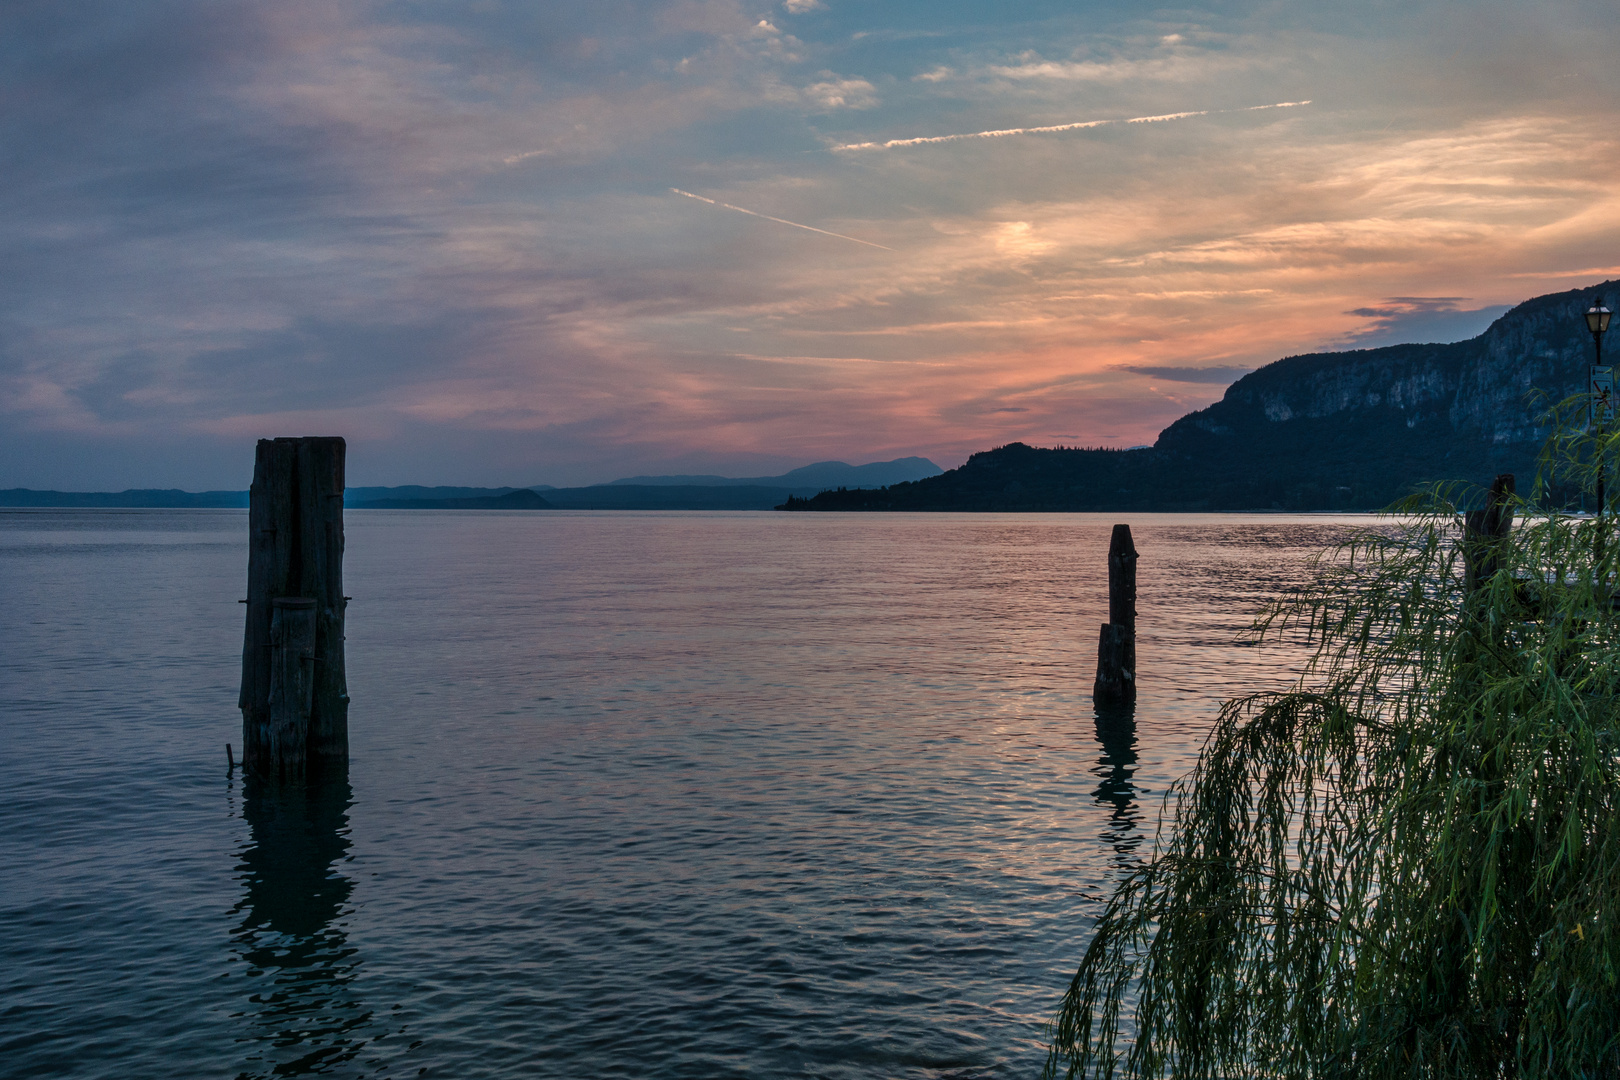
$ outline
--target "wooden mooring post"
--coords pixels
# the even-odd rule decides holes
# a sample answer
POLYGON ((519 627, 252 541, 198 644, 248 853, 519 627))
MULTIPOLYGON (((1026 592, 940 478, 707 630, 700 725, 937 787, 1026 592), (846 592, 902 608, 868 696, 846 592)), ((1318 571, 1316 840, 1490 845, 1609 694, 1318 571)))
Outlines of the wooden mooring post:
POLYGON ((1135 611, 1136 589, 1136 566, 1138 558, 1128 524, 1118 524, 1113 527, 1108 557, 1109 577, 1109 622, 1101 626, 1097 667, 1093 693, 1095 702, 1108 704, 1134 704, 1136 697, 1135 611))
POLYGON ((291 780, 343 772, 348 761, 346 678, 344 669, 343 516, 345 441, 334 436, 259 440, 250 497, 250 546, 240 709, 243 713, 242 765, 245 771, 265 778, 291 780))
POLYGON ((1512 504, 1516 483, 1514 474, 1497 474, 1490 489, 1485 509, 1467 511, 1464 520, 1464 537, 1465 591, 1472 594, 1492 577, 1498 568, 1500 543, 1511 533, 1514 511, 1512 504))

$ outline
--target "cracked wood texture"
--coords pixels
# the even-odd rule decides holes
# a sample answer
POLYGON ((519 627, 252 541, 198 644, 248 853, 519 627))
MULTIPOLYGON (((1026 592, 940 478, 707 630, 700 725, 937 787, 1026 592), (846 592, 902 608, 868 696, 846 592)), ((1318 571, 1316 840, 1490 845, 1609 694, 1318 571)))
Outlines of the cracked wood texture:
POLYGON ((346 679, 344 671, 343 518, 345 442, 339 437, 261 439, 257 446, 254 477, 250 491, 248 592, 240 704, 243 714, 243 767, 261 776, 290 780, 343 771, 348 760, 346 679))

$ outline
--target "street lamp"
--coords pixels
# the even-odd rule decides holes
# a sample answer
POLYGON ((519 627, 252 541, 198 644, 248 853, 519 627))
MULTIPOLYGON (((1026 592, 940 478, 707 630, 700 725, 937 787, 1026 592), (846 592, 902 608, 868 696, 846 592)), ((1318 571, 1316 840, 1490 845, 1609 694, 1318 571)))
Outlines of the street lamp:
POLYGON ((1585 314, 1587 326, 1594 339, 1597 350, 1597 363, 1601 366, 1601 337, 1608 329, 1612 313, 1602 302, 1601 297, 1595 297, 1591 306, 1585 314))
POLYGON ((1587 327, 1593 338, 1596 358, 1589 380, 1588 390, 1592 397, 1591 410, 1595 412, 1599 438, 1598 442, 1599 464, 1597 483, 1597 514, 1601 520, 1605 509, 1605 473, 1603 457, 1603 425, 1611 406, 1612 374, 1602 367, 1602 338, 1609 326, 1612 313, 1603 303, 1601 296, 1596 296, 1585 314, 1587 327))

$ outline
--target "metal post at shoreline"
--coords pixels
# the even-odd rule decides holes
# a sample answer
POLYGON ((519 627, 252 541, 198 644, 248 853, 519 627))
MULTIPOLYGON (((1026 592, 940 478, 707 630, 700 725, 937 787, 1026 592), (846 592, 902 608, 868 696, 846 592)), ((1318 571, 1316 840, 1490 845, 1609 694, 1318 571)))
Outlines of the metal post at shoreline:
POLYGON ((1603 444, 1605 424, 1613 410, 1613 370, 1604 366, 1602 360, 1602 339, 1609 326, 1612 312, 1603 304, 1601 296, 1595 296, 1585 315, 1587 327, 1593 338, 1595 351, 1595 363, 1591 368, 1588 382, 1589 404, 1589 423, 1595 426, 1598 437, 1598 460, 1596 517, 1602 522, 1606 513, 1606 463, 1603 444))

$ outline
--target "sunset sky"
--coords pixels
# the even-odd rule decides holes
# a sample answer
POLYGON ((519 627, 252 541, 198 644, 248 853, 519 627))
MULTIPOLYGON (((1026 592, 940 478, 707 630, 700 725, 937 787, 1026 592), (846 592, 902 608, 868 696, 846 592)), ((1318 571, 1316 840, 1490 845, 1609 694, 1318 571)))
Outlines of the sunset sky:
POLYGON ((349 438, 350 484, 578 484, 641 473, 767 474, 826 458, 858 463, 919 453, 948 468, 994 444, 1136 446, 1255 366, 1298 352, 1470 337, 1516 301, 1620 275, 1620 17, 1611 3, 1222 3, 1182 8, 1107 3, 794 0, 363 2, 11 1, 0 16, 0 198, 0 486, 245 488, 256 437, 332 433, 349 438))

